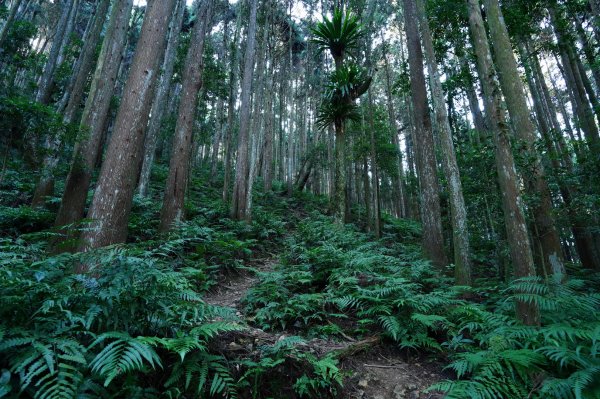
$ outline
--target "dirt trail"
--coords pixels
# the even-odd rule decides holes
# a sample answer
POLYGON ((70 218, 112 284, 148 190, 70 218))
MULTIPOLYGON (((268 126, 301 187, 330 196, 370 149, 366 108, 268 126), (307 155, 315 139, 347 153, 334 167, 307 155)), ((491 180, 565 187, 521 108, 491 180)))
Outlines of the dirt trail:
MULTIPOLYGON (((422 359, 407 359, 397 351, 388 349, 378 342, 378 337, 373 337, 358 342, 349 337, 347 341, 338 341, 318 339, 307 340, 302 349, 320 355, 333 351, 342 351, 341 362, 342 369, 351 373, 345 384, 345 393, 340 397, 359 399, 441 399, 442 395, 435 393, 426 393, 425 390, 432 384, 447 377, 443 375, 440 364, 427 362, 422 359)), ((241 319, 246 318, 241 302, 246 294, 258 281, 257 273, 245 270, 237 274, 228 276, 224 281, 208 293, 204 299, 206 303, 216 306, 233 308, 241 319)), ((228 335, 226 339, 227 350, 248 356, 252 354, 256 355, 261 346, 273 344, 284 337, 297 334, 289 332, 268 332, 251 326, 242 332, 228 335)), ((257 272, 269 272, 278 262, 276 257, 253 260, 251 265, 257 272)))

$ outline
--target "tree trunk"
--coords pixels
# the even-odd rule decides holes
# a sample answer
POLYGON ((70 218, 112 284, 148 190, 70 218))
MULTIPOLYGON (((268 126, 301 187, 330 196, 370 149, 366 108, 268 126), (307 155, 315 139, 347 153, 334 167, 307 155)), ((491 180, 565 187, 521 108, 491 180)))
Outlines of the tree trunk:
POLYGON ((65 47, 64 43, 69 40, 70 35, 69 26, 72 28, 72 21, 75 16, 79 1, 77 0, 64 0, 62 3, 60 16, 53 39, 52 46, 46 63, 39 82, 36 97, 36 101, 45 104, 50 102, 51 91, 54 80, 54 73, 58 65, 58 60, 62 58, 61 53, 65 47))
MULTIPOLYGON (((481 80, 484 94, 484 100, 488 125, 493 134, 497 170, 501 192, 506 231, 514 272, 516 278, 530 277, 536 275, 530 243, 523 210, 513 155, 511 151, 509 127, 506 122, 501 105, 501 96, 496 78, 490 50, 479 5, 479 0, 467 0, 469 12, 469 25, 476 56, 478 72, 481 80)), ((539 325, 539 310, 537 305, 523 301, 517 301, 516 313, 519 320, 528 325, 539 325)))
POLYGON ((541 243, 542 259, 544 270, 547 275, 559 274, 564 275, 565 269, 560 240, 552 214, 552 203, 551 194, 540 158, 535 147, 536 143, 536 136, 535 127, 531 119, 522 82, 501 10, 497 0, 483 0, 486 8, 491 41, 493 45, 496 64, 501 87, 512 123, 518 139, 524 144, 523 151, 524 158, 532 161, 530 167, 523 173, 527 190, 530 194, 539 196, 539 200, 532 204, 533 217, 535 225, 536 239, 541 243))
POLYGON ((265 115, 266 120, 265 127, 265 133, 263 149, 263 168, 262 173, 264 185, 264 191, 268 192, 272 190, 273 172, 273 161, 274 129, 273 98, 275 86, 274 81, 274 73, 272 73, 270 84, 266 94, 265 115))
POLYGON ((178 223, 183 218, 185 194, 190 168, 190 160, 192 145, 194 117, 198 103, 198 93, 202 85, 203 59, 204 44, 206 33, 209 28, 212 10, 212 0, 206 0, 201 3, 191 37, 191 42, 185 62, 182 78, 182 93, 180 101, 179 112, 174 134, 170 161, 169 174, 167 178, 160 221, 159 231, 168 231, 174 223, 178 223))
MULTIPOLYGON (((560 145, 554 146, 552 126, 559 126, 557 122, 550 122, 556 116, 551 114, 545 105, 544 96, 545 85, 541 72, 537 72, 535 66, 539 67, 535 56, 525 50, 526 46, 520 46, 521 55, 524 60, 526 75, 532 95, 540 129, 542 133, 545 145, 551 161, 560 192, 566 207, 570 225, 579 259, 585 268, 600 270, 600 258, 594 256, 594 246, 589 232, 576 213, 571 205, 573 196, 578 194, 575 188, 570 185, 560 176, 560 172, 563 168, 572 173, 573 166, 568 155, 564 155, 560 145), (559 163, 563 159, 563 166, 559 163)), ((555 135, 562 135, 559 130, 555 135)))
POLYGON ((162 72, 152 105, 151 116, 146 136, 144 147, 144 155, 139 179, 138 192, 142 197, 146 197, 148 193, 152 167, 154 161, 161 125, 164 118, 167 107, 168 96, 171 86, 171 82, 174 68, 185 9, 186 9, 185 0, 178 0, 175 14, 170 25, 170 29, 169 38, 162 67, 162 72))
POLYGON ((450 204, 454 250, 455 280, 457 285, 471 285, 471 267, 469 237, 466 208, 462 188, 460 174, 456 158, 452 136, 445 104, 443 90, 435 57, 432 37, 424 7, 423 0, 417 0, 422 37, 427 63, 437 129, 439 133, 444 167, 450 195, 450 204))
POLYGON ((251 124, 251 110, 252 78, 254 67, 254 60, 255 56, 257 16, 258 0, 249 0, 251 7, 250 19, 248 29, 244 69, 242 80, 242 85, 240 111, 240 125, 238 137, 238 146, 234 187, 232 199, 231 216, 237 220, 248 220, 251 216, 247 208, 247 196, 252 194, 248 192, 249 150, 249 132, 251 124))
MULTIPOLYGON (((54 73, 57 68, 70 36, 78 6, 79 0, 66 0, 63 6, 61 17, 58 23, 51 50, 40 80, 36 97, 36 101, 46 105, 49 105, 54 79, 54 73)), ((58 151, 60 146, 61 138, 57 136, 47 136, 43 144, 44 150, 44 156, 42 162, 41 175, 34 192, 31 206, 36 207, 43 206, 46 197, 53 195, 55 182, 54 173, 59 161, 58 151)))
POLYGON ((417 25, 417 19, 416 4, 410 0, 404 0, 404 12, 410 74, 410 84, 414 118, 416 155, 417 161, 417 170, 420 186, 420 199, 421 219, 423 226, 423 243, 426 256, 440 269, 448 264, 444 248, 442 229, 440 199, 440 189, 437 174, 437 166, 435 155, 434 138, 428 109, 425 80, 423 69, 423 57, 417 25))
POLYGON ((127 234, 127 226, 144 139, 144 135, 153 96, 153 90, 159 75, 160 62, 165 50, 169 20, 173 13, 176 0, 163 0, 150 3, 144 19, 141 32, 115 123, 112 135, 101 170, 96 191, 88 215, 92 222, 91 228, 83 232, 80 249, 83 251, 125 241, 127 234))
POLYGON ((83 217, 86 199, 96 160, 99 156, 102 138, 107 119, 126 40, 130 17, 133 5, 133 0, 128 0, 114 5, 111 14, 109 23, 83 112, 80 127, 88 133, 75 146, 72 163, 66 181, 60 207, 56 217, 55 226, 64 226, 78 221, 83 217))
POLYGON ((600 137, 596 123, 595 123, 593 111, 588 101, 580 74, 575 62, 573 50, 567 40, 564 33, 560 28, 560 17, 552 7, 549 8, 555 30, 555 34, 558 41, 558 47, 567 85, 573 94, 575 103, 573 104, 581 127, 588 143, 590 150, 594 157, 600 158, 600 137))
POLYGON ((345 194, 346 182, 346 170, 345 166, 346 148, 345 125, 344 120, 336 120, 334 126, 335 130, 334 181, 333 191, 331 197, 331 206, 333 215, 338 223, 343 223, 346 219, 346 198, 345 194))
POLYGON ((239 38, 241 29, 241 10, 238 10, 238 14, 236 20, 236 29, 234 38, 231 44, 231 59, 230 57, 231 68, 229 76, 229 95, 228 99, 226 132, 225 147, 224 178, 223 189, 223 193, 222 197, 224 202, 228 202, 230 183, 233 155, 233 142, 235 131, 234 127, 235 113, 235 108, 237 100, 237 92, 238 66, 240 62, 240 52, 238 48, 240 40, 239 38))
MULTIPOLYGON (((76 113, 79 107, 84 94, 86 83, 94 65, 95 56, 97 47, 100 42, 102 32, 110 4, 110 0, 101 0, 96 9, 93 24, 88 34, 84 40, 84 46, 78 61, 79 66, 75 69, 76 73, 71 77, 70 81, 61 101, 67 106, 64 110, 64 120, 69 123, 73 122, 76 113)), ((62 106, 57 107, 60 110, 62 106)))
MULTIPOLYGON (((396 113, 394 107, 394 101, 392 93, 392 88, 390 68, 387 53, 384 54, 385 70, 385 78, 387 102, 388 116, 390 125, 392 128, 392 143, 397 151, 397 175, 392 176, 394 197, 393 201, 396 208, 396 216, 402 218, 407 217, 407 211, 404 181, 404 170, 402 153, 400 143, 398 136, 400 134, 399 127, 396 121, 396 113)), ((388 50, 384 40, 383 33, 382 36, 382 41, 384 41, 384 51, 388 50)))

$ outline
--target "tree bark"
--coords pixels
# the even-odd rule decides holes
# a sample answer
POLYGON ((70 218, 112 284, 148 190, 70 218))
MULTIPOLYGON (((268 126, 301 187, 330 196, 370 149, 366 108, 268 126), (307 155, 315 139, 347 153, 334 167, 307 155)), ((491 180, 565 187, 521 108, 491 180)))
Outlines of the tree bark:
POLYGON ((247 207, 247 196, 252 194, 248 192, 249 153, 249 133, 251 122, 251 110, 252 78, 255 57, 257 16, 258 0, 249 0, 251 8, 250 19, 248 29, 244 69, 242 84, 240 111, 240 127, 238 137, 238 148, 237 155, 234 187, 232 199, 231 215, 233 219, 240 220, 248 220, 251 216, 247 207))
POLYGON ((426 57, 436 123, 442 149, 442 156, 450 197, 450 204, 454 252, 455 280, 457 285, 469 286, 472 282, 469 237, 466 208, 463 194, 460 174, 455 153, 451 130, 445 104, 443 90, 434 51, 433 42, 424 6, 423 0, 417 0, 417 6, 421 28, 423 44, 426 57))
MULTIPOLYGON (((50 103, 55 70, 57 68, 70 36, 78 6, 80 0, 66 0, 63 6, 61 17, 58 23, 49 56, 40 79, 36 96, 36 101, 46 105, 50 103)), ((53 194, 55 182, 54 173, 59 161, 58 151, 60 146, 61 138, 56 136, 47 136, 43 144, 44 150, 44 154, 40 176, 34 192, 31 206, 35 207, 44 206, 45 198, 53 194)))
POLYGON ((52 43, 52 46, 38 85, 38 89, 36 95, 36 101, 45 104, 49 104, 55 70, 58 66, 58 60, 62 58, 61 53, 65 47, 64 43, 69 40, 70 32, 68 28, 73 24, 69 22, 74 18, 79 2, 78 0, 63 0, 61 7, 61 16, 58 22, 52 43))
POLYGON ((182 78, 182 92, 180 102, 178 118, 176 124, 173 140, 169 171, 165 188, 159 231, 168 231, 174 223, 180 222, 184 216, 184 206, 185 194, 190 168, 190 160, 192 145, 194 117, 198 103, 198 93, 202 85, 203 61, 203 55, 206 32, 209 28, 212 10, 212 0, 206 0, 201 3, 191 38, 191 44, 186 57, 182 78))
POLYGON ((88 215, 92 222, 91 228, 83 232, 80 249, 84 251, 116 243, 124 242, 127 236, 127 226, 144 139, 144 135, 153 96, 153 89, 158 78, 160 62, 165 50, 169 20, 174 10, 175 0, 162 0, 149 3, 144 20, 141 32, 115 123, 112 135, 101 170, 98 183, 88 215))
MULTIPOLYGON (((73 122, 76 113, 83 97, 86 84, 88 77, 94 66, 94 60, 97 46, 100 42, 102 32, 106 19, 110 3, 110 0, 101 0, 96 9, 93 24, 88 34, 84 40, 84 46, 78 61, 79 66, 76 69, 76 73, 72 76, 63 96, 62 103, 65 103, 64 118, 67 123, 73 122)), ((60 110, 62 106, 57 107, 60 110)))
POLYGON ((535 127, 531 119, 521 78, 519 73, 507 30, 498 0, 483 0, 486 8, 491 41, 493 45, 496 64, 501 87, 512 123, 518 139, 524 144, 523 155, 525 159, 531 160, 531 164, 524 173, 524 178, 527 190, 530 194, 539 196, 538 200, 531 204, 535 227, 535 238, 541 243, 541 251, 542 265, 546 275, 565 274, 565 269, 560 240, 552 214, 552 203, 551 194, 539 154, 536 149, 536 134, 535 127))
MULTIPOLYGON (((501 97, 492 62, 491 52, 486 34, 479 4, 479 0, 467 0, 469 15, 469 25, 476 56, 478 73, 483 87, 485 108, 489 127, 492 131, 495 147, 495 154, 499 183, 501 191, 505 225, 510 252, 516 278, 530 277, 536 275, 530 243, 523 210, 513 155, 511 151, 509 128, 504 117, 501 102, 501 97)), ((522 301, 517 301, 516 316, 524 323, 528 325, 539 325, 539 308, 534 304, 522 301)))
POLYGON ((442 229, 440 199, 440 189, 437 174, 437 166, 435 155, 434 139, 428 107, 425 80, 423 69, 423 57, 417 25, 417 17, 416 4, 411 0, 404 0, 404 12, 410 74, 410 83, 414 117, 416 156, 418 165, 417 170, 420 186, 420 198, 421 219, 423 226, 423 243, 426 256, 440 269, 448 264, 444 248, 442 229))
POLYGON ((113 7, 97 65, 82 115, 80 127, 87 134, 76 144, 69 173, 67 177, 60 207, 56 217, 55 226, 64 226, 78 221, 83 217, 86 199, 95 164, 99 156, 102 138, 105 127, 126 41, 128 27, 134 0, 127 0, 113 6, 113 7))
POLYGON ((186 7, 185 0, 178 0, 175 14, 171 22, 170 27, 169 39, 162 66, 162 72, 152 105, 151 116, 146 136, 144 147, 144 155, 139 179, 138 192, 142 197, 146 197, 148 193, 151 172, 154 161, 161 125, 167 109, 167 98, 170 90, 174 67, 177 56, 177 52, 184 14, 186 7))
POLYGON ((229 92, 227 112, 227 119, 226 128, 224 174, 223 193, 222 197, 224 202, 228 202, 229 194, 231 170, 234 150, 232 145, 235 134, 234 124, 235 122, 235 108, 237 100, 237 94, 238 66, 240 62, 240 52, 238 48, 240 40, 241 22, 241 3, 239 3, 236 21, 236 28, 234 38, 231 44, 230 60, 231 66, 229 77, 229 92))

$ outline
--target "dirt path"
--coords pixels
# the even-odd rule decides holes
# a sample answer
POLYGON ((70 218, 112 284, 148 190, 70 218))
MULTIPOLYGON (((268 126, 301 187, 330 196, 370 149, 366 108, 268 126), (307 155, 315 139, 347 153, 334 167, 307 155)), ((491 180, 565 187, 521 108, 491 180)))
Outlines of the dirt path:
MULTIPOLYGON (((350 373, 350 377, 346 380, 344 398, 363 399, 441 399, 443 395, 424 392, 430 385, 445 378, 440 364, 428 362, 422 359, 406 359, 404 355, 379 343, 377 337, 371 337, 358 342, 349 337, 347 341, 338 341, 318 339, 307 340, 301 348, 321 356, 332 351, 339 351, 343 353, 341 363, 342 368, 350 373)), ((246 294, 258 281, 257 272, 270 272, 278 262, 278 258, 270 257, 252 261, 251 266, 256 272, 247 270, 226 277, 224 281, 207 293, 204 299, 206 303, 216 306, 233 308, 241 319, 246 319, 241 302, 246 294)), ((225 336, 227 350, 246 356, 257 355, 263 345, 271 345, 285 337, 296 334, 285 332, 269 332, 251 326, 242 332, 225 336)))

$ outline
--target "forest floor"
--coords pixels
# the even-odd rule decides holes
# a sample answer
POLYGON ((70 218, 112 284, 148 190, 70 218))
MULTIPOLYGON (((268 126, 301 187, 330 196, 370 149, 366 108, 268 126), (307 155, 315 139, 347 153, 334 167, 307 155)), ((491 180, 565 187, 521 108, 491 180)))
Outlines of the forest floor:
MULTIPOLYGON (((378 336, 373 336, 359 341, 347 335, 343 341, 328 339, 310 339, 300 346, 302 350, 321 356, 334 352, 341 361, 341 367, 347 376, 344 385, 344 392, 341 397, 356 399, 436 399, 444 397, 438 393, 426 392, 427 387, 449 376, 442 371, 443 364, 423 357, 409 357, 405 354, 381 344, 378 336)), ((243 299, 249 290, 258 283, 258 273, 270 273, 278 262, 276 255, 254 260, 248 269, 228 275, 203 298, 205 302, 214 306, 232 308, 240 318, 248 324, 247 329, 241 332, 224 335, 221 344, 224 352, 235 352, 245 357, 260 356, 260 348, 266 345, 272 345, 286 337, 296 335, 296 332, 287 330, 276 332, 265 331, 252 325, 254 321, 246 315, 243 305, 243 299)))

